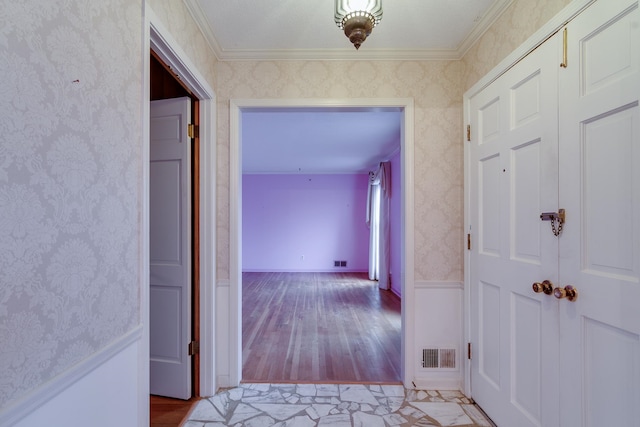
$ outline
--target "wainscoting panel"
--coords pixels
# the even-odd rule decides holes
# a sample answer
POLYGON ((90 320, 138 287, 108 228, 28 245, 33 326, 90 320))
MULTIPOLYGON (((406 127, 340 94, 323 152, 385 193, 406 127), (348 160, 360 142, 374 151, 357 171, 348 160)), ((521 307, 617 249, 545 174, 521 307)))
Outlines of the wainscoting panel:
POLYGON ((414 348, 406 350, 415 352, 415 385, 421 389, 462 390, 462 365, 466 356, 466 346, 462 345, 463 335, 463 284, 459 282, 417 281, 415 285, 415 329, 414 348))
POLYGON ((217 282, 215 301, 216 308, 215 313, 215 332, 216 330, 215 345, 216 382, 217 388, 234 386, 238 384, 231 384, 230 375, 230 351, 231 339, 229 326, 231 313, 230 294, 230 284, 229 280, 222 280, 217 282))
POLYGON ((113 426, 136 427, 144 417, 139 406, 139 394, 142 387, 138 383, 139 355, 142 332, 142 327, 137 327, 109 345, 10 406, 0 413, 0 426, 29 427, 52 425, 109 427, 113 426))

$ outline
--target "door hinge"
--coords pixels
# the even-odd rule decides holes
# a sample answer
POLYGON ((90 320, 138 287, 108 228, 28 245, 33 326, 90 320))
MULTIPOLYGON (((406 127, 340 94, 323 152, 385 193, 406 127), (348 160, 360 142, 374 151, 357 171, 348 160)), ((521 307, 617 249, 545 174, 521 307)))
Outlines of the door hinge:
POLYGON ((468 343, 467 349, 468 353, 468 359, 471 360, 472 358, 472 345, 469 341, 468 343))
POLYGON ((200 349, 199 342, 197 341, 191 341, 188 346, 188 355, 191 356, 198 354, 200 349))
POLYGON ((471 250, 471 234, 469 234, 471 233, 467 234, 467 249, 470 250, 471 250))
POLYGON ((469 123, 467 126, 467 141, 471 141, 471 129, 469 123))
POLYGON ((188 124, 188 137, 191 138, 198 138, 199 136, 199 127, 196 125, 192 124, 188 124))

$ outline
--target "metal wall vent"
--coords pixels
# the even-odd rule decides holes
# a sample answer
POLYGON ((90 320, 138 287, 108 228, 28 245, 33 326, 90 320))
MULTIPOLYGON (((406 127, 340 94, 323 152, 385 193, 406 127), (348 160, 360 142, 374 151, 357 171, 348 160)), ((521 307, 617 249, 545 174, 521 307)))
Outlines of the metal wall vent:
POLYGON ((456 368, 456 358, 455 349, 440 349, 440 368, 456 368))
POLYGON ((438 349, 423 349, 422 360, 422 368, 439 368, 439 354, 438 349))
POLYGON ((456 353, 455 349, 443 349, 431 348, 431 349, 422 349, 422 368, 439 368, 456 369, 456 353))

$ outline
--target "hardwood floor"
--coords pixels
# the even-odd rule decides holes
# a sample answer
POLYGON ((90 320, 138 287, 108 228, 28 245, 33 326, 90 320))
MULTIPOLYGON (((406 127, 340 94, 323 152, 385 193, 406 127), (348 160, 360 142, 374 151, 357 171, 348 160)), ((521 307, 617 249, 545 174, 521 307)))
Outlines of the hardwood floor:
POLYGON ((401 341, 400 299, 389 291, 380 291, 376 283, 368 280, 366 273, 243 273, 243 370, 242 377, 244 382, 371 382, 400 383, 401 341))
POLYGON ((150 397, 150 427, 179 427, 186 418, 192 407, 199 399, 195 398, 185 401, 186 400, 174 399, 152 395, 150 397))

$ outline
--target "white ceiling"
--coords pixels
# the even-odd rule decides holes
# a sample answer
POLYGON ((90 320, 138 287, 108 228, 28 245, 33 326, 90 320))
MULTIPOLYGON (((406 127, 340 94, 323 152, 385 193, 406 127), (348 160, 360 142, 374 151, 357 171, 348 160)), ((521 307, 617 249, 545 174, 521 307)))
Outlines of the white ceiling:
POLYGON ((219 60, 252 59, 460 59, 477 38, 486 30, 513 0, 383 0, 383 18, 357 52, 334 21, 334 0, 184 0, 219 60))
POLYGON ((242 111, 241 122, 243 173, 302 173, 306 174, 363 173, 373 170, 380 161, 387 160, 400 148, 400 139, 402 112, 396 108, 322 108, 290 109, 250 109, 242 111))
MULTIPOLYGON (((334 22, 334 0, 184 0, 218 60, 401 60, 460 59, 473 44, 514 0, 383 0, 383 19, 357 51, 334 22)), ((255 110, 242 111, 242 147, 243 169, 245 173, 350 173, 368 171, 396 149, 402 113, 398 111, 373 109, 365 110, 303 109, 255 110)))

